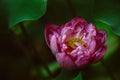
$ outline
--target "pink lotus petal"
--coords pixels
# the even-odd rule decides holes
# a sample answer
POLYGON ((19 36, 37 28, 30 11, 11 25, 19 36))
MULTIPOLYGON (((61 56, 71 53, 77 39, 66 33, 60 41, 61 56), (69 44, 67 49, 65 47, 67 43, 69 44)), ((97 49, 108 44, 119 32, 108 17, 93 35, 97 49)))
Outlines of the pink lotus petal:
POLYGON ((63 53, 58 53, 57 55, 56 53, 56 58, 58 62, 63 68, 70 69, 70 70, 74 68, 75 66, 75 65, 71 58, 63 53))
POLYGON ((57 39, 55 35, 53 35, 50 40, 50 47, 54 55, 55 55, 58 51, 57 39))
POLYGON ((107 50, 107 46, 103 46, 101 49, 103 50, 100 50, 100 49, 96 51, 92 57, 92 63, 95 63, 101 60, 105 54, 106 50, 107 50))
POLYGON ((102 43, 105 42, 107 35, 106 31, 102 30, 100 30, 99 29, 97 38, 101 40, 102 43))
POLYGON ((49 36, 50 34, 53 35, 53 31, 59 26, 57 26, 53 24, 47 24, 44 32, 45 36, 45 40, 46 40, 48 47, 50 45, 49 36))

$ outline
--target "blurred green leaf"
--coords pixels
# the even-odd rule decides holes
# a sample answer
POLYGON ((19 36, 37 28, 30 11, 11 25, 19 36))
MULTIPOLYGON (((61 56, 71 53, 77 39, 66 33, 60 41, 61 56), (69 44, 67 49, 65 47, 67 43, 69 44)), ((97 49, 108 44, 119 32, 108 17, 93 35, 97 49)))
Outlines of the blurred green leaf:
POLYGON ((97 0, 93 3, 95 3, 94 8, 95 20, 104 22, 105 23, 110 26, 112 31, 113 31, 118 35, 120 35, 120 26, 119 28, 120 24, 120 1, 118 0, 98 0, 100 1, 97 0))
POLYGON ((51 72, 55 72, 55 70, 56 70, 61 67, 60 66, 56 61, 54 62, 52 62, 52 63, 48 65, 51 72))
POLYGON ((27 20, 34 20, 39 19, 42 15, 43 17, 44 12, 45 14, 46 8, 47 0, 29 0, 31 1, 25 0, 2 0, 2 3, 5 4, 1 6, 4 6, 3 11, 5 8, 7 13, 8 11, 7 15, 8 13, 8 18, 9 28, 13 27, 14 25, 20 22, 27 20))
POLYGON ((80 72, 73 80, 82 80, 82 76, 80 72))

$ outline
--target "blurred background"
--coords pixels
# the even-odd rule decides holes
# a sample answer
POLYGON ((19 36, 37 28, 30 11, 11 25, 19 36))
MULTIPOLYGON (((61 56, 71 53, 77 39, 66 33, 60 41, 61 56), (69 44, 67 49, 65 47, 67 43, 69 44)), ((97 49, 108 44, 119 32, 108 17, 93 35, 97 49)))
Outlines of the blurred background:
POLYGON ((120 1, 118 0, 35 0, 30 0, 32 1, 24 0, 1 0, 0 3, 0 80, 120 80, 120 59, 119 61, 120 53, 120 1), (58 25, 62 25, 76 16, 80 16, 84 18, 89 22, 87 23, 91 23, 95 24, 98 29, 104 29, 106 30, 108 34, 106 44, 108 45, 108 49, 102 61, 98 62, 100 63, 93 64, 89 66, 82 70, 67 71, 67 70, 62 69, 56 61, 55 57, 52 54, 50 50, 46 44, 44 36, 44 29, 46 24, 49 23, 53 23, 58 25))

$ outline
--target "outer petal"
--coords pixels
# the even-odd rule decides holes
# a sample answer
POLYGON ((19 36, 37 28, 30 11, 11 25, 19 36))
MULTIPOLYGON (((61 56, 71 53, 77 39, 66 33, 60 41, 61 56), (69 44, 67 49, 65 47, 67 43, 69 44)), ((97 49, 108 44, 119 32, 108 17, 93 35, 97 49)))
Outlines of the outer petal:
POLYGON ((95 37, 97 45, 96 46, 96 50, 97 50, 102 46, 104 45, 107 35, 106 31, 102 30, 99 30, 97 33, 96 37, 95 37))
POLYGON ((45 36, 45 40, 46 40, 48 46, 50 46, 50 41, 49 38, 50 40, 50 35, 53 35, 53 31, 55 31, 55 29, 59 26, 57 26, 53 24, 47 24, 44 31, 45 36))
POLYGON ((69 27, 75 27, 76 25, 83 26, 81 25, 86 25, 87 23, 83 18, 79 17, 76 17, 74 18, 70 21, 65 24, 64 26, 69 27))
POLYGON ((62 67, 70 70, 76 68, 75 64, 74 63, 70 57, 64 53, 57 53, 56 56, 56 58, 58 62, 62 67))
POLYGON ((75 64, 78 65, 76 66, 81 68, 89 64, 89 60, 88 62, 89 56, 79 56, 77 60, 76 59, 75 64))
POLYGON ((57 53, 58 53, 58 48, 57 39, 55 35, 53 35, 50 40, 50 46, 51 50, 54 55, 57 53))
POLYGON ((88 55, 89 54, 93 54, 91 53, 95 52, 97 44, 95 39, 92 39, 89 45, 88 55))
POLYGON ((93 54, 91 58, 92 58, 92 61, 90 62, 95 63, 101 60, 103 57, 107 49, 107 46, 104 46, 102 47, 93 54))
POLYGON ((97 44, 98 45, 96 42, 95 38, 97 34, 97 31, 94 25, 92 24, 88 24, 85 28, 85 34, 87 34, 83 37, 83 41, 87 44, 88 48, 88 54, 92 54, 95 50, 97 44))
POLYGON ((96 35, 97 40, 101 40, 102 45, 105 41, 107 36, 107 34, 105 30, 104 30, 99 30, 97 36, 96 35))
POLYGON ((47 44, 50 48, 53 54, 56 55, 54 54, 58 53, 58 43, 57 45, 58 41, 57 39, 58 35, 58 34, 56 30, 57 26, 53 24, 51 25, 46 25, 45 32, 45 39, 47 43, 47 44))
POLYGON ((85 28, 85 30, 83 34, 84 34, 83 41, 89 46, 91 42, 96 35, 97 31, 94 25, 90 24, 88 24, 85 28))
POLYGON ((94 25, 92 24, 88 24, 85 28, 87 33, 89 34, 87 35, 91 37, 92 36, 96 36, 96 29, 94 25))
POLYGON ((87 22, 82 18, 81 17, 77 17, 68 22, 66 24, 61 26, 61 37, 62 35, 65 35, 70 38, 72 37, 75 36, 76 33, 80 34, 81 31, 82 31, 84 26, 87 25, 87 22), (79 33, 78 33, 79 32, 79 33))

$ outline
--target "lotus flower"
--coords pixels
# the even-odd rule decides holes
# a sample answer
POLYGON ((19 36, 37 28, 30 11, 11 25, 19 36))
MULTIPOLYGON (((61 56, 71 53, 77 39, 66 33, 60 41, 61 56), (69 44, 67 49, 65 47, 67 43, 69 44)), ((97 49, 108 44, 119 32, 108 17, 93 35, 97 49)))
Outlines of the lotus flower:
POLYGON ((101 60, 103 57, 106 51, 107 47, 105 44, 106 37, 107 35, 105 31, 103 30, 97 30, 95 26, 91 23, 88 24, 84 19, 80 17, 77 17, 73 19, 65 24, 61 26, 58 26, 54 24, 47 24, 45 28, 45 37, 47 44, 51 50, 53 54, 56 58, 56 59, 61 66, 62 67, 66 69, 70 70, 78 68, 82 68, 90 64, 95 63, 101 60))

